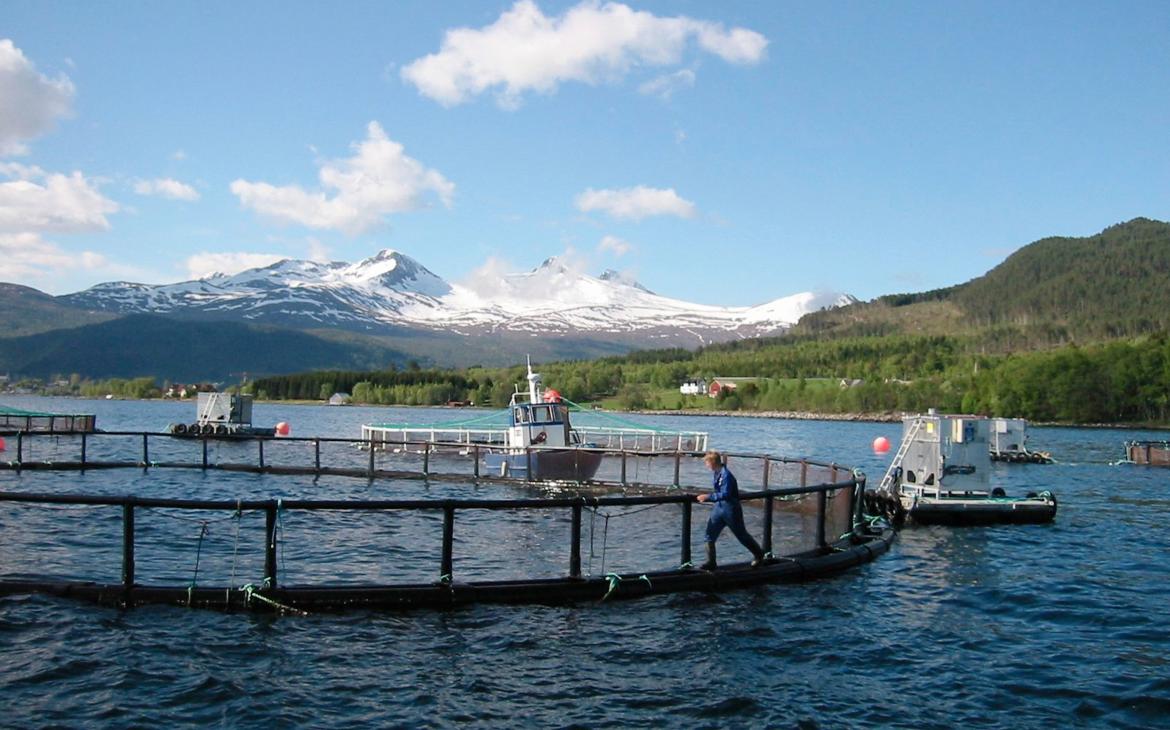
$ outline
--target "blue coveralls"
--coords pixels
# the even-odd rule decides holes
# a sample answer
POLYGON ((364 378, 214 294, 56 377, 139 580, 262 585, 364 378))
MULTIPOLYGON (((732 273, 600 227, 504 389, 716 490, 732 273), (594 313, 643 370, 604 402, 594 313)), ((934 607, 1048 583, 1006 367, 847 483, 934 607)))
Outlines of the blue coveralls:
POLYGON ((736 479, 725 466, 713 473, 713 491, 707 500, 715 505, 706 527, 706 542, 714 543, 725 526, 729 528, 739 541, 756 557, 762 556, 763 552, 760 546, 747 530, 744 521, 738 493, 738 485, 736 479))

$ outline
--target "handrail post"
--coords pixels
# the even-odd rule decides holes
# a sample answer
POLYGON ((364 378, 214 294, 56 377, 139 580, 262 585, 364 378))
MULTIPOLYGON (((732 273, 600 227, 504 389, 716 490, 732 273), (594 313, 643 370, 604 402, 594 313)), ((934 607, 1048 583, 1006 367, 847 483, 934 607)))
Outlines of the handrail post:
POLYGON ((680 474, 681 452, 677 451, 675 452, 673 485, 677 489, 680 485, 680 474))
POLYGON ((87 434, 82 431, 81 436, 80 470, 83 472, 85 471, 87 455, 87 434))
POLYGON ((260 471, 264 471, 265 467, 264 456, 264 439, 260 438, 262 439, 257 439, 258 449, 259 467, 260 471))
POLYGON ((867 478, 863 473, 858 481, 855 473, 854 487, 855 491, 854 496, 854 521, 853 519, 854 530, 859 525, 863 524, 864 520, 864 503, 865 493, 867 478))
POLYGON ((135 531, 133 498, 128 497, 123 504, 123 547, 122 566, 123 604, 128 607, 132 605, 132 595, 135 576, 134 536, 135 531))
MULTIPOLYGON (((315 455, 315 473, 318 477, 321 472, 320 440, 320 437, 314 439, 315 455)), ((373 448, 371 440, 371 449, 373 448)))
POLYGON ((479 446, 477 443, 474 447, 474 452, 473 456, 474 460, 474 477, 477 481, 480 477, 480 451, 479 446))
POLYGON ((525 452, 526 458, 526 482, 532 482, 532 450, 530 446, 526 446, 525 452))
POLYGON ((145 472, 149 465, 148 448, 148 434, 144 432, 142 435, 143 446, 142 457, 142 465, 145 472))
POLYGON ((23 462, 23 439, 24 431, 18 431, 17 436, 17 455, 16 462, 17 472, 20 473, 23 462))
POLYGON ((444 507, 444 513, 440 578, 440 582, 451 582, 453 573, 453 532, 455 516, 455 510, 454 506, 449 505, 444 507))
POLYGON ((265 565, 265 578, 270 588, 276 588, 277 584, 277 530, 278 506, 276 500, 270 500, 265 508, 266 520, 265 565))
POLYGON ((623 448, 621 451, 621 483, 624 487, 626 485, 627 477, 627 453, 623 448))
MULTIPOLYGON (((373 480, 375 468, 375 451, 372 438, 369 443, 369 454, 367 472, 367 477, 373 480)), ((405 453, 405 446, 404 451, 405 453)))
POLYGON ((764 492, 769 489, 770 473, 770 456, 766 455, 764 457, 762 484, 764 492))
POLYGON ((764 515, 763 536, 762 548, 765 553, 772 552, 773 542, 773 520, 774 496, 766 496, 764 502, 765 511, 764 515))
POLYGON ((581 555, 580 551, 582 508, 581 504, 573 504, 572 509, 571 538, 570 555, 570 578, 581 578, 581 555))
POLYGON ((429 476, 429 466, 431 442, 429 441, 424 444, 423 477, 429 476))
POLYGON ((680 559, 680 565, 684 566, 690 563, 692 558, 691 551, 692 502, 688 499, 682 503, 683 510, 681 528, 680 559))
POLYGON ((202 469, 205 470, 208 468, 208 442, 206 438, 201 439, 202 449, 202 469))
POLYGON ((816 547, 822 549, 827 548, 826 539, 826 511, 827 501, 825 489, 821 489, 817 494, 817 515, 816 538, 816 547))

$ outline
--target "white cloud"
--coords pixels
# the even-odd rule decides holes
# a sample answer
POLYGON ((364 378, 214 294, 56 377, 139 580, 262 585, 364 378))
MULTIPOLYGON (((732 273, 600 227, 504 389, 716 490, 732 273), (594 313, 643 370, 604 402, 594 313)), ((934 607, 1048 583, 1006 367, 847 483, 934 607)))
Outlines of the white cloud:
POLYGON ((369 122, 366 139, 351 146, 355 154, 349 158, 324 163, 319 170, 320 191, 308 191, 296 185, 280 186, 237 179, 231 185, 231 190, 240 200, 242 205, 275 220, 294 223, 321 230, 333 229, 353 234, 361 233, 380 223, 385 215, 418 209, 424 205, 424 196, 430 191, 449 207, 456 187, 438 172, 405 155, 403 146, 389 139, 378 122, 369 122), (324 191, 334 191, 332 198, 324 191))
POLYGON ((586 212, 601 210, 614 219, 625 220, 640 220, 647 217, 661 215, 672 215, 684 218, 692 218, 695 213, 695 204, 682 198, 672 189, 658 189, 641 186, 631 188, 594 190, 589 189, 577 196, 575 203, 579 211, 586 212))
POLYGON ((74 89, 72 82, 64 75, 51 79, 38 72, 35 67, 13 43, 10 39, 0 39, 0 155, 24 154, 27 150, 23 142, 48 132, 56 119, 70 113, 74 89))
POLYGON ((187 159, 187 153, 182 149, 178 149, 171 154, 171 159, 177 161, 183 161, 187 159))
POLYGON ((105 215, 119 211, 119 205, 105 197, 78 171, 68 175, 46 172, 37 167, 10 163, 0 163, 0 174, 14 179, 0 183, 0 232, 18 233, 33 232, 57 232, 70 233, 106 230, 110 227, 105 215))
POLYGON ((688 69, 683 69, 676 72, 659 76, 646 82, 639 86, 639 92, 645 95, 656 96, 664 100, 669 100, 674 93, 694 86, 696 76, 694 72, 688 69))
POLYGON ((560 83, 572 81, 594 84, 602 81, 619 80, 632 68, 639 66, 663 67, 678 64, 690 41, 731 63, 748 64, 762 61, 768 41, 762 34, 743 28, 726 29, 722 24, 685 17, 661 17, 614 2, 584 1, 557 18, 546 16, 533 0, 519 0, 493 23, 480 29, 458 28, 447 30, 438 52, 419 58, 401 69, 401 78, 417 87, 422 94, 445 105, 456 105, 490 89, 496 89, 498 102, 506 108, 516 108, 525 92, 554 92, 560 83))
POLYGON ((188 279, 201 279, 217 274, 232 275, 250 269, 264 267, 285 259, 288 257, 271 254, 238 252, 228 253, 201 252, 187 258, 185 262, 188 279))
POLYGON ((71 252, 33 232, 0 233, 0 280, 16 282, 52 293, 64 293, 70 282, 70 275, 80 273, 89 278, 147 280, 158 276, 153 273, 131 266, 114 263, 102 254, 91 251, 71 252))
POLYGON ((308 246, 308 259, 318 263, 326 263, 332 260, 330 248, 318 239, 310 237, 307 242, 308 246))
POLYGON ((200 195, 196 189, 189 185, 170 178, 161 178, 152 180, 141 180, 135 183, 134 191, 141 195, 162 197, 176 200, 195 201, 200 199, 200 195))
POLYGON ((612 251, 615 256, 619 257, 623 256, 630 251, 631 245, 626 241, 613 235, 606 235, 600 241, 598 247, 598 252, 612 251))

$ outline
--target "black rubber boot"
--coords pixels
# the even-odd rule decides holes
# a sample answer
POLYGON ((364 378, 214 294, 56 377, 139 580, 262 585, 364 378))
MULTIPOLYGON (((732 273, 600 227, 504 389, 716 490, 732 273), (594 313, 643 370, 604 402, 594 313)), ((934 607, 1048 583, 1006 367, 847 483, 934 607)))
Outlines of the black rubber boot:
POLYGON ((762 551, 755 555, 754 559, 751 561, 750 566, 753 568, 759 567, 761 565, 766 561, 766 554, 762 551))
POLYGON ((701 569, 710 571, 715 569, 717 565, 716 560, 716 552, 715 543, 711 542, 705 542, 707 559, 700 567, 701 569))

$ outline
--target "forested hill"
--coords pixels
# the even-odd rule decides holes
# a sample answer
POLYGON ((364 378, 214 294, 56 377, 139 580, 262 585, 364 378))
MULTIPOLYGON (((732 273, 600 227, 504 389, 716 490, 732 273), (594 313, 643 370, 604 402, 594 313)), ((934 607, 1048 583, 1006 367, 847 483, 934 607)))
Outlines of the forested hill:
POLYGON ((972 334, 988 341, 1007 341, 1012 349, 1028 349, 1072 342, 1103 341, 1167 330, 1170 325, 1170 223, 1138 218, 1084 238, 1054 237, 1040 240, 1021 248, 985 275, 961 285, 922 293, 884 296, 874 301, 805 316, 793 333, 822 336, 850 336, 898 333, 913 334, 972 334))

